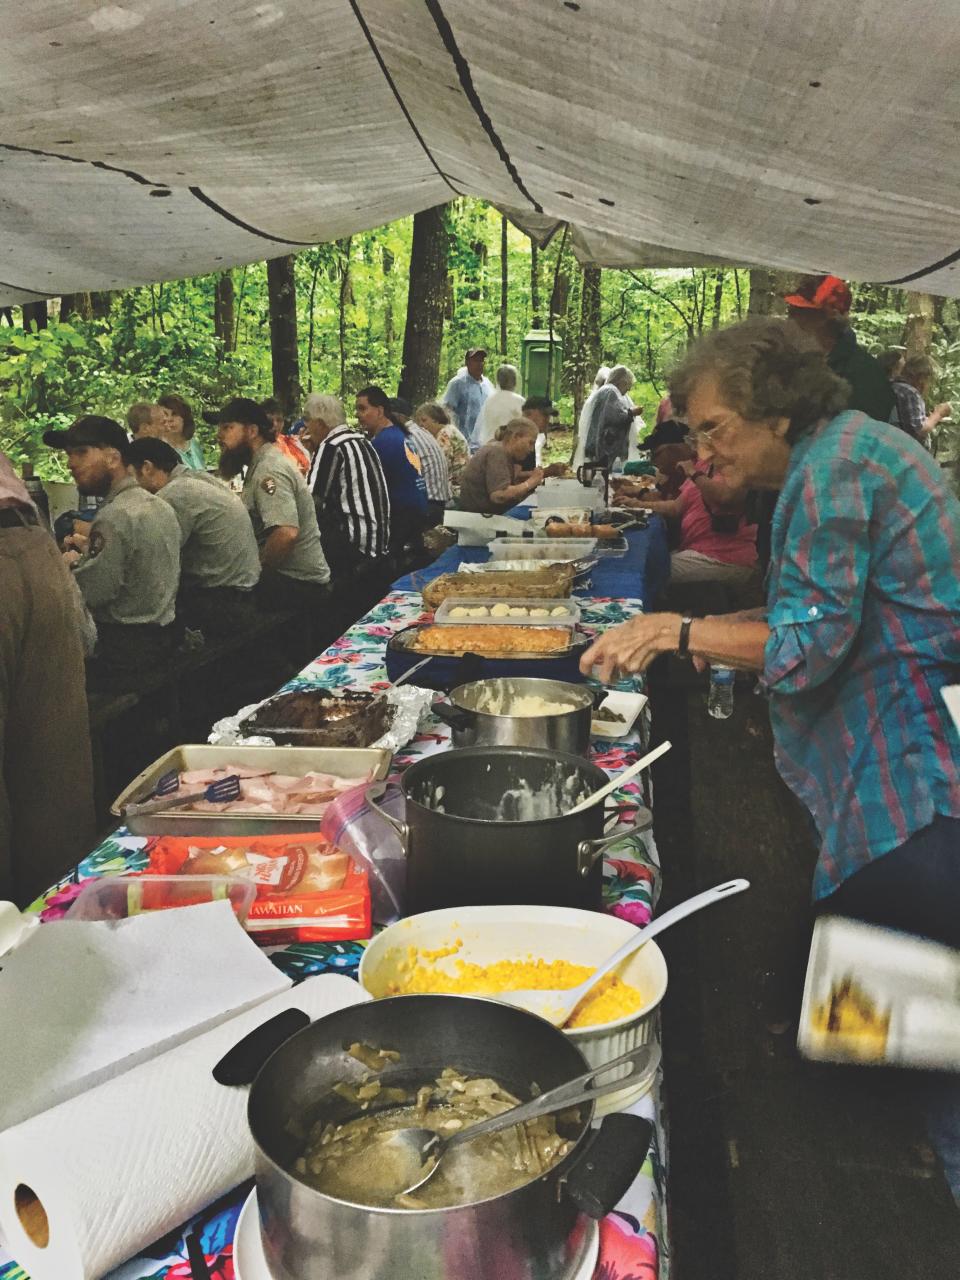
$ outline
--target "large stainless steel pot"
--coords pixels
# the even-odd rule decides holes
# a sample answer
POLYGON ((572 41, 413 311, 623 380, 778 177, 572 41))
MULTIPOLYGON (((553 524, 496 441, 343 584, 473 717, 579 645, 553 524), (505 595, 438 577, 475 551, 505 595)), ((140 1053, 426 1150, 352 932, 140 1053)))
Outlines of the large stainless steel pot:
POLYGON ((256 1150, 256 1176, 263 1245, 272 1280, 513 1280, 568 1280, 585 1258, 587 1215, 601 1218, 622 1196, 645 1157, 650 1131, 647 1122, 627 1114, 607 1117, 599 1131, 591 1131, 592 1104, 584 1105, 573 1133, 575 1148, 554 1168, 524 1186, 484 1201, 446 1209, 420 1210, 373 1208, 335 1199, 309 1186, 289 1172, 304 1146, 307 1129, 317 1120, 344 1118, 343 1101, 330 1088, 341 1080, 360 1082, 369 1074, 344 1048, 355 1041, 400 1051, 401 1057, 381 1078, 419 1085, 433 1080, 445 1066, 496 1078, 524 1101, 589 1069, 586 1061, 562 1032, 528 1013, 491 1001, 459 996, 407 996, 358 1005, 327 1016, 297 1033, 270 1056, 253 1082, 247 1112, 256 1150))
MULTIPOLYGON (((604 837, 604 809, 601 803, 575 815, 566 812, 577 800, 599 789, 608 779, 603 770, 582 758, 553 751, 515 748, 470 748, 439 753, 419 761, 407 769, 400 780, 407 806, 404 823, 378 810, 401 836, 407 859, 407 914, 451 906, 530 903, 600 909, 602 893, 602 852, 610 843, 651 824, 648 810, 641 824, 604 837), (558 785, 565 793, 559 816, 524 818, 513 798, 525 789, 535 791, 558 785)), ((367 791, 368 801, 378 809, 372 794, 380 789, 373 785, 367 791)))
POLYGON ((454 748, 478 746, 513 746, 543 748, 581 756, 589 750, 591 721, 595 698, 593 691, 585 686, 555 680, 528 678, 501 678, 472 681, 454 688, 448 696, 448 704, 434 703, 432 711, 451 727, 454 748), (570 710, 539 716, 510 715, 509 706, 521 697, 537 697, 570 710), (504 711, 489 711, 490 705, 508 708, 504 711))

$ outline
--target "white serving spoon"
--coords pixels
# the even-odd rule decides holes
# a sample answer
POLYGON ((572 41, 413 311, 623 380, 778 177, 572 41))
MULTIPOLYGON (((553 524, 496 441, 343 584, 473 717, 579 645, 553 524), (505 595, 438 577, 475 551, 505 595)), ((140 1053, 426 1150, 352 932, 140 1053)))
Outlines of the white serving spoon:
POLYGON ((734 879, 698 894, 666 912, 641 929, 597 968, 587 980, 573 988, 536 990, 532 989, 498 992, 494 998, 501 1002, 516 1006, 538 1015, 558 1027, 563 1027, 597 983, 637 951, 648 941, 682 919, 712 904, 749 888, 749 882, 744 879, 734 879))
POLYGON ((567 816, 579 813, 595 805, 646 767, 670 750, 672 745, 669 741, 665 741, 608 782, 586 799, 567 811, 567 816))

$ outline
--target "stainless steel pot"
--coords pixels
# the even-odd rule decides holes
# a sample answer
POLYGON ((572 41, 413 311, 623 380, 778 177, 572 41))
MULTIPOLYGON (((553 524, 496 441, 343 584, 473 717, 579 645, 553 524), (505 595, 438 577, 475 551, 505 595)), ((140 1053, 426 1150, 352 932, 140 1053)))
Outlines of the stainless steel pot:
POLYGON ((451 727, 454 748, 478 746, 513 746, 543 748, 581 756, 589 750, 591 721, 595 698, 593 691, 585 686, 547 679, 523 678, 501 678, 472 681, 454 688, 448 695, 448 703, 434 702, 432 712, 451 727), (564 712, 539 716, 510 715, 509 706, 524 696, 540 698, 570 709, 564 712), (488 709, 491 704, 508 710, 492 712, 488 709))
POLYGON ((302 1152, 309 1128, 318 1120, 345 1118, 345 1103, 330 1091, 338 1081, 359 1082, 369 1074, 344 1048, 354 1042, 399 1050, 401 1059, 382 1074, 385 1081, 419 1085, 433 1080, 445 1066, 496 1079, 524 1101, 589 1069, 585 1059, 562 1032, 526 1012, 491 1001, 459 996, 406 996, 363 1004, 336 1012, 299 1031, 272 1053, 252 1083, 247 1114, 256 1150, 256 1177, 264 1252, 272 1280, 552 1280, 574 1276, 585 1255, 587 1216, 602 1217, 622 1196, 645 1158, 651 1126, 636 1116, 608 1116, 598 1132, 590 1129, 594 1105, 586 1103, 572 1132, 575 1148, 551 1171, 520 1187, 484 1201, 446 1209, 420 1210, 369 1207, 335 1199, 300 1181, 290 1170, 302 1152))
POLYGON ((648 810, 641 824, 604 837, 604 809, 602 803, 574 815, 565 811, 607 782, 607 775, 598 766, 576 756, 541 749, 477 747, 440 753, 418 761, 406 770, 400 781, 407 805, 403 823, 377 807, 372 786, 367 789, 368 802, 400 833, 407 859, 407 914, 451 906, 530 903, 600 909, 602 893, 602 852, 609 844, 651 824, 648 810), (564 792, 556 817, 525 817, 519 797, 525 791, 537 792, 549 787, 564 792))

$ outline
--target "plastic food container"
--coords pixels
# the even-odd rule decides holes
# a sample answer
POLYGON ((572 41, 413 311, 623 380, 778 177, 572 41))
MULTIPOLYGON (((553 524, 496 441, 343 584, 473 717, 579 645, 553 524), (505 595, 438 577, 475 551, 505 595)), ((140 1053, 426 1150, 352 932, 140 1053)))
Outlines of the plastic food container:
POLYGON ((548 538, 544 535, 528 538, 498 538, 489 544, 491 560, 529 561, 546 561, 561 562, 579 560, 595 554, 598 540, 591 538, 548 538))
POLYGON ((533 597, 496 599, 459 597, 446 599, 436 611, 434 622, 439 625, 462 624, 520 624, 527 626, 575 627, 580 619, 581 613, 579 605, 571 599, 540 599, 533 597), (499 607, 523 610, 521 614, 493 615, 491 611, 499 607), (455 612, 462 609, 471 611, 484 610, 484 614, 478 616, 460 615, 455 612), (534 616, 534 610, 539 612, 534 616))
MULTIPOLYGON (((596 966, 633 936, 637 929, 627 921, 601 913, 573 908, 529 906, 474 906, 431 911, 405 918, 383 931, 365 948, 358 975, 361 986, 376 999, 387 996, 390 983, 397 980, 399 963, 408 960, 408 947, 431 951, 457 947, 453 954, 427 962, 454 974, 457 960, 484 965, 503 960, 545 959, 596 966)), ((657 943, 650 941, 620 967, 619 976, 629 985, 637 987, 646 997, 640 1011, 612 1022, 565 1031, 590 1064, 598 1066, 657 1036, 656 1012, 667 989, 667 965, 657 943)), ((598 1113, 621 1110, 645 1094, 653 1077, 634 1081, 621 1092, 614 1092, 598 1104, 598 1113)))
POLYGON ((204 875, 145 875, 134 874, 106 876, 89 881, 67 911, 65 919, 77 921, 121 920, 155 910, 169 909, 225 899, 229 900, 238 920, 245 923, 256 895, 256 886, 248 880, 236 876, 204 875))
POLYGON ((574 508, 541 504, 531 515, 531 524, 538 529, 542 529, 548 520, 558 516, 568 523, 580 524, 590 522, 592 517, 591 508, 574 508))

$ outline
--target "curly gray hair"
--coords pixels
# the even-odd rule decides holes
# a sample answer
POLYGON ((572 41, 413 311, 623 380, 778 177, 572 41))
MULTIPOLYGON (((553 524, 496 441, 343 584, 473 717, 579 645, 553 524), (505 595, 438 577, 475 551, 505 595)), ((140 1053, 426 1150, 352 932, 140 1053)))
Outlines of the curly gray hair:
POLYGON ((786 438, 792 444, 824 418, 832 417, 847 406, 851 387, 829 369, 824 352, 795 325, 782 319, 756 318, 708 334, 691 348, 670 379, 671 401, 685 405, 697 381, 712 375, 726 404, 747 420, 760 421, 788 417, 790 424, 786 438))

